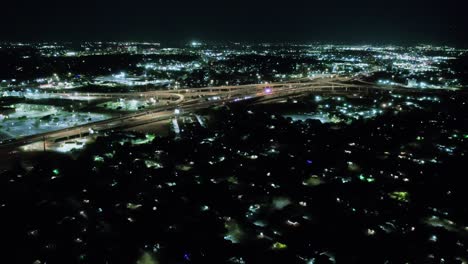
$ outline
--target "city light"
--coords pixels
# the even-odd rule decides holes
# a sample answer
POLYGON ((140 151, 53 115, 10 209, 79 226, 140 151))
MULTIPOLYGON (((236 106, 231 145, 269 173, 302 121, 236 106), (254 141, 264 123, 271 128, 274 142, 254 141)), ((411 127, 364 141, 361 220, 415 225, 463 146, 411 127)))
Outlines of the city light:
POLYGON ((463 64, 468 51, 461 48, 430 45, 340 45, 332 44, 262 43, 181 41, 179 45, 144 42, 64 42, 0 43, 0 54, 4 65, 0 87, 0 200, 6 245, 10 243, 20 263, 120 262, 125 263, 334 263, 338 261, 361 263, 463 263, 467 252, 463 169, 468 150, 466 75, 463 64))

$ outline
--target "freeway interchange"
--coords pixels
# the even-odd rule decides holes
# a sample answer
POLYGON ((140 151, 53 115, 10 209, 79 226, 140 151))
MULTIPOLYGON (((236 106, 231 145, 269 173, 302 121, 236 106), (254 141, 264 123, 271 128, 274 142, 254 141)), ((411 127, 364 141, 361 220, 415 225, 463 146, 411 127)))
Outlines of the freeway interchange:
MULTIPOLYGON (((318 93, 352 94, 365 93, 372 91, 390 90, 412 92, 416 90, 400 87, 377 86, 371 83, 367 83, 355 78, 334 76, 330 77, 307 78, 286 82, 232 86, 209 87, 199 88, 167 90, 160 90, 144 92, 128 93, 88 93, 84 96, 103 98, 155 98, 168 100, 169 104, 156 107, 151 110, 140 111, 96 122, 89 123, 64 129, 14 139, 0 143, 0 148, 14 148, 38 142, 58 142, 80 137, 85 137, 97 133, 109 131, 115 131, 135 127, 173 118, 179 111, 183 113, 190 113, 204 108, 247 99, 270 100, 313 92, 318 93), (207 98, 217 98, 212 100, 207 98)), ((63 93, 59 95, 65 97, 78 95, 75 93, 63 93)))

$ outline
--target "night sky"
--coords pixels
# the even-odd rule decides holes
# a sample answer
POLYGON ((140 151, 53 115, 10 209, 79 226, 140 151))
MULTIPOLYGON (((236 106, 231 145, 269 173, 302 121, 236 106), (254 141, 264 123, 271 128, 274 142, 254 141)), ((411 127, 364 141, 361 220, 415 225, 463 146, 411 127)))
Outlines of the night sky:
POLYGON ((353 1, 337 0, 309 1, 289 0, 285 1, 247 0, 152 1, 148 0, 95 0, 67 1, 45 0, 40 1, 22 0, 15 0, 2 3, 0 19, 0 41, 47 41, 116 40, 157 41, 163 43, 181 43, 192 40, 211 41, 304 42, 360 43, 379 44, 385 43, 400 44, 433 43, 466 46, 468 41, 466 10, 461 0, 435 1, 437 0, 417 1, 406 0, 384 1, 357 0, 353 1))

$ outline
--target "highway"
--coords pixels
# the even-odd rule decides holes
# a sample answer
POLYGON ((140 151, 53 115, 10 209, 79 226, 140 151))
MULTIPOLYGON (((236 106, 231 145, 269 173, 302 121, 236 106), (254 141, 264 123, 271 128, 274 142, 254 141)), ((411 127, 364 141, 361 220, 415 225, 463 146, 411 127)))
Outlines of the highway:
MULTIPOLYGON (((170 104, 160 106, 150 110, 142 111, 100 121, 54 131, 14 139, 0 145, 0 148, 14 148, 42 141, 55 142, 64 141, 73 138, 86 136, 93 134, 120 130, 172 118, 176 115, 174 109, 178 109, 184 114, 196 111, 196 110, 239 100, 261 98, 273 99, 288 96, 311 92, 345 94, 360 93, 364 92, 389 90, 409 92, 422 92, 401 87, 384 87, 345 77, 304 79, 287 82, 231 86, 211 87, 187 89, 161 90, 133 93, 106 93, 78 94, 83 96, 102 97, 133 98, 149 97, 170 100, 170 104), (220 99, 206 100, 214 95, 220 99)), ((67 94, 63 92, 62 96, 77 96, 77 93, 67 94)))

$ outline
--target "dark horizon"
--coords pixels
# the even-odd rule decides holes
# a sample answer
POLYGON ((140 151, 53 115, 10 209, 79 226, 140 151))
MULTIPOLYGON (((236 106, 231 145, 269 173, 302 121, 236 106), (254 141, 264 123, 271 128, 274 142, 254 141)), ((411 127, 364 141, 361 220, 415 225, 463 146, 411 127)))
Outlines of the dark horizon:
POLYGON ((242 1, 218 3, 212 0, 194 2, 160 3, 144 0, 128 2, 104 0, 97 3, 87 0, 78 2, 49 0, 38 2, 25 0, 4 4, 4 11, 0 19, 0 41, 154 41, 164 43, 185 43, 192 40, 216 42, 268 42, 277 43, 286 42, 303 43, 388 44, 403 45, 426 44, 461 46, 467 46, 466 19, 462 15, 463 8, 460 3, 454 4, 449 2, 439 3, 434 0, 423 2, 418 0, 410 3, 399 0, 388 3, 377 3, 365 0, 351 2, 342 0, 331 3, 292 0, 287 2, 271 1, 242 1))

